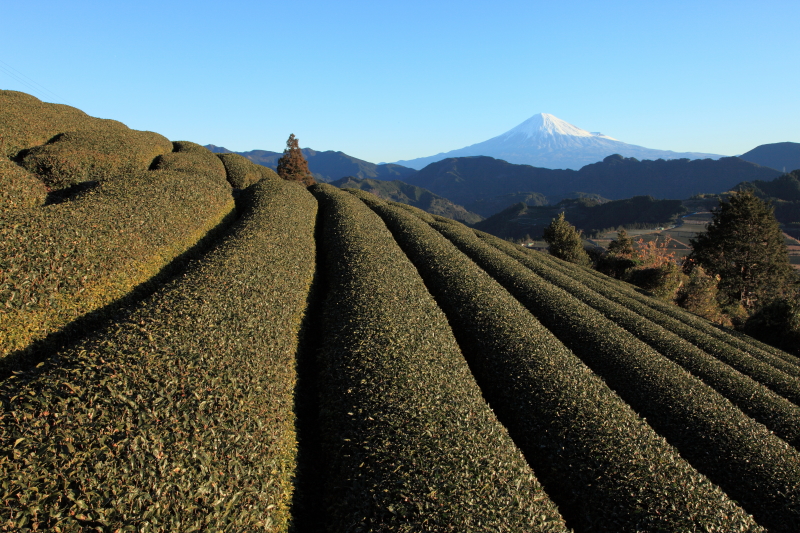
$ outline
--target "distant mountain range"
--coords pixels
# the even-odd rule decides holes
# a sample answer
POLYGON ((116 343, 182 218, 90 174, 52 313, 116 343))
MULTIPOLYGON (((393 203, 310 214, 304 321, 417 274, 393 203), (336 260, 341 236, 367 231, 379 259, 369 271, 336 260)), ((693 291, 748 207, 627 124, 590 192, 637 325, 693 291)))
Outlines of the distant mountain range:
MULTIPOLYGON (((384 164, 378 165, 347 155, 340 151, 317 151, 310 148, 305 148, 301 150, 309 164, 309 168, 317 181, 329 182, 350 176, 362 179, 371 178, 385 180, 403 179, 415 173, 415 170, 394 164, 384 164)), ((255 150, 244 152, 233 152, 225 148, 209 144, 206 148, 215 153, 237 153, 256 163, 276 170, 278 161, 283 153, 261 150, 255 150)))
POLYGON ((550 114, 539 113, 501 135, 473 145, 432 156, 395 162, 401 165, 420 170, 429 164, 449 158, 473 156, 487 156, 517 164, 525 164, 548 169, 570 169, 577 170, 586 165, 598 162, 613 154, 640 159, 718 159, 723 155, 689 152, 685 153, 652 149, 625 143, 601 133, 592 133, 572 125, 550 114))
POLYGON ((390 181, 384 181, 373 179, 362 179, 347 177, 330 183, 341 188, 356 188, 372 193, 384 199, 414 206, 433 214, 443 216, 469 224, 479 222, 483 217, 466 209, 462 206, 455 204, 446 198, 437 195, 425 189, 408 184, 398 180, 390 181))
POLYGON ((594 193, 613 200, 648 194, 659 199, 685 199, 699 193, 717 193, 729 190, 742 181, 770 180, 779 176, 781 172, 745 161, 737 157, 727 157, 717 160, 639 160, 612 155, 600 162, 585 166, 580 171, 539 168, 526 165, 517 165, 489 157, 472 157, 450 158, 431 164, 406 179, 408 183, 427 189, 456 203, 473 208, 475 202, 522 191, 538 192, 549 198, 563 198, 580 196, 577 192, 594 193))
POLYGON ((785 172, 790 172, 794 170, 800 169, 800 143, 788 142, 774 143, 761 145, 743 154, 739 157, 744 160, 785 172))

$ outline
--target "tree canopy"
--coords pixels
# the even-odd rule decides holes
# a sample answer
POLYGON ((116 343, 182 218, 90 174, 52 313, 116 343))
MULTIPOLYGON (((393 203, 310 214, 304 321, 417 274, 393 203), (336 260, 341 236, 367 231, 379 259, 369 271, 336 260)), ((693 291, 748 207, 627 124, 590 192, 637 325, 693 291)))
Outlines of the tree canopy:
POLYGON ((299 147, 299 141, 292 132, 287 141, 287 145, 277 165, 277 173, 281 178, 291 181, 298 181, 307 186, 313 185, 315 181, 313 176, 309 169, 308 164, 299 147))
POLYGON ((719 289, 731 303, 741 303, 746 309, 753 309, 774 299, 784 292, 794 276, 793 270, 789 262, 787 247, 772 208, 748 190, 735 192, 727 202, 721 201, 718 209, 714 213, 706 232, 691 240, 693 250, 688 259, 699 264, 708 272, 720 275, 719 289))
POLYGON ((551 255, 570 262, 586 266, 590 266, 591 262, 589 257, 583 246, 580 234, 573 225, 566 221, 564 212, 560 212, 557 218, 552 219, 551 223, 544 230, 543 238, 549 245, 548 249, 551 255))

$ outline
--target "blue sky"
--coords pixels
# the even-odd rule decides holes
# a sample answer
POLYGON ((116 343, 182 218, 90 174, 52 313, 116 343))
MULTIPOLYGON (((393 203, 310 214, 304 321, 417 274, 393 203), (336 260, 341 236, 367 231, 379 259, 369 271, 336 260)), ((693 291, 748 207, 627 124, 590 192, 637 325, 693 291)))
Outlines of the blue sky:
POLYGON ((510 129, 537 112, 550 113, 577 126, 650 148, 735 155, 765 143, 800 140, 800 48, 797 37, 800 9, 799 1, 561 1, 415 1, 149 2, 4 2, 0 38, 0 88, 25 91, 45 101, 67 103, 97 117, 118 119, 133 128, 156 131, 172 139, 216 144, 238 151, 255 149, 282 150, 289 133, 295 133, 303 147, 344 152, 372 163, 422 157, 480 142, 510 129))

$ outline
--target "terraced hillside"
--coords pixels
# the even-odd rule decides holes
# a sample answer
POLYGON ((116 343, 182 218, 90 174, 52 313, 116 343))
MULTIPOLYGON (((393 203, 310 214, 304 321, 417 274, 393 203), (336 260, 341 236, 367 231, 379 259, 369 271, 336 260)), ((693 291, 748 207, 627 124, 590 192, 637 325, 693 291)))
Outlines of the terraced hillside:
MULTIPOLYGON (((0 93, 0 128, 14 143, 0 174, 9 194, 0 219, 2 369, 0 429, 3 531, 244 531, 743 532, 800 530, 800 360, 740 335, 735 336, 600 274, 507 243, 453 221, 358 191, 285 182, 242 158, 218 157, 190 142, 158 143, 162 152, 153 155, 131 140, 108 145, 88 117, 18 94, 0 93), (153 158, 134 165, 117 154, 130 147, 153 158), (85 169, 57 186, 58 167, 85 169), (51 154, 63 167, 33 164, 51 154)), ((102 134, 112 138, 140 135, 117 124, 102 134)))

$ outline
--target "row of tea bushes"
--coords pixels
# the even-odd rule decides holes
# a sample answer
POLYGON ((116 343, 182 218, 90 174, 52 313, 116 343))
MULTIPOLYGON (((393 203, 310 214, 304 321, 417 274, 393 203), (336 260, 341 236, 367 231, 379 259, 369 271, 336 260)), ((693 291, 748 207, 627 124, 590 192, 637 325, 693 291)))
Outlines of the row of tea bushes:
POLYGON ((624 308, 647 319, 689 342, 714 357, 800 406, 800 378, 793 373, 787 373, 786 370, 800 369, 777 356, 761 357, 754 356, 752 351, 744 351, 736 347, 738 339, 719 330, 705 320, 695 316, 677 319, 686 312, 642 295, 626 284, 617 280, 610 282, 599 278, 588 269, 559 263, 548 255, 526 252, 528 260, 540 265, 545 269, 563 272, 610 300, 624 308))
POLYGON ((201 145, 187 141, 177 141, 173 143, 173 151, 157 157, 152 163, 152 168, 156 170, 166 170, 182 172, 197 176, 203 176, 213 180, 227 181, 227 175, 225 167, 221 160, 213 153, 201 145))
MULTIPOLYGON (((712 354, 715 345, 725 344, 764 362, 787 374, 800 377, 800 359, 776 348, 767 345, 749 336, 730 331, 725 331, 704 319, 673 305, 668 304, 662 301, 642 295, 631 286, 614 280, 610 285, 634 301, 649 307, 666 317, 664 322, 671 325, 665 327, 672 330, 678 326, 675 322, 680 322, 701 332, 704 336, 696 336, 698 342, 703 342, 711 346, 707 351, 712 354), (703 340, 708 338, 713 340, 703 340)), ((611 278, 587 268, 586 272, 596 278, 601 283, 608 284, 611 278)))
POLYGON ((0 210, 41 206, 45 203, 48 191, 43 182, 31 173, 10 160, 0 155, 0 210))
POLYGON ((760 531, 754 520, 688 463, 500 285, 412 212, 434 223, 436 217, 395 204, 389 205, 365 193, 353 191, 380 215, 417 268, 446 315, 486 397, 521 449, 569 524, 579 531, 631 532, 636 531, 760 531))
POLYGON ((356 198, 329 185, 317 185, 312 190, 320 202, 325 283, 329 286, 323 308, 322 347, 319 358, 321 432, 326 471, 325 505, 329 532, 372 531, 565 531, 564 523, 520 453, 484 401, 444 317, 415 270, 378 217, 356 198))
POLYGON ((563 290, 548 283, 517 261, 479 239, 473 232, 451 223, 436 225, 454 244, 494 277, 534 314, 538 319, 593 370, 658 432, 677 448, 683 457, 736 500, 764 526, 773 531, 790 533, 800 526, 800 454, 784 441, 745 414, 717 392, 597 311, 563 290))
POLYGON ((316 200, 304 189, 289 182, 264 180, 248 192, 250 206, 213 251, 106 329, 96 332, 71 349, 58 353, 31 372, 15 375, 0 383, 0 431, 3 504, 0 513, 0 529, 7 531, 287 531, 296 453, 294 407, 295 361, 298 333, 314 272, 316 200))
POLYGON ((633 334, 648 345, 677 363, 722 394, 750 416, 765 425, 779 436, 797 448, 800 443, 800 407, 703 351, 687 340, 661 327, 637 313, 602 296, 577 279, 581 277, 578 270, 572 277, 545 261, 539 260, 534 256, 503 240, 484 234, 485 240, 521 263, 543 279, 564 290, 601 313, 606 317, 633 334))
MULTIPOLYGON (((159 170, 134 173, 124 179, 105 182, 79 197, 58 204, 0 211, 0 359, 59 329, 82 315, 98 309, 127 294, 135 287, 151 278, 178 255, 184 252, 232 214, 234 206, 230 186, 225 180, 224 169, 222 177, 207 174, 159 170)), ((221 167, 221 162, 212 155, 213 161, 221 167)))
POLYGON ((279 176, 270 168, 260 165, 254 163, 240 154, 233 153, 215 154, 222 162, 226 172, 228 181, 234 189, 242 189, 246 188, 262 179, 279 179, 279 176))
POLYGON ((15 91, 0 90, 0 155, 13 159, 24 149, 46 144, 50 140, 58 134, 70 131, 101 129, 105 131, 125 131, 128 127, 117 121, 94 118, 75 108, 60 104, 45 103, 30 95, 15 91))
POLYGON ((45 144, 25 150, 19 156, 21 165, 29 171, 39 176, 43 183, 53 189, 64 188, 85 182, 124 178, 128 174, 149 169, 155 158, 160 155, 172 152, 173 148, 172 144, 167 138, 152 132, 131 130, 126 128, 98 128, 60 133, 45 144))

